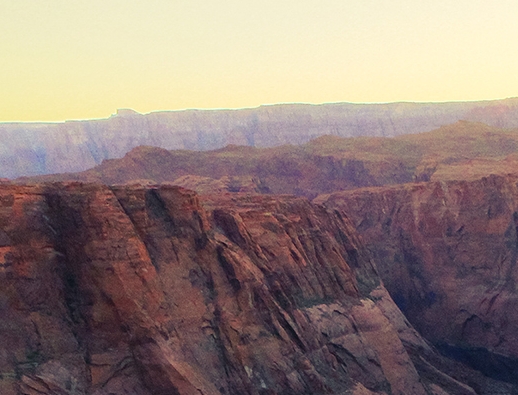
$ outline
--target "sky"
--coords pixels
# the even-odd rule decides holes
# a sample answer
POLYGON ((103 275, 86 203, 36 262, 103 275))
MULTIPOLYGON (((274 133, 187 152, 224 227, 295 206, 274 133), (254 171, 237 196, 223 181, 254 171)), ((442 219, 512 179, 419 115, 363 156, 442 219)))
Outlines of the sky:
POLYGON ((238 108, 289 102, 320 103, 331 102, 456 101, 494 99, 518 96, 518 22, 518 0, 506 0, 190 0, 0 0, 0 121, 55 121, 109 117, 119 108, 131 108, 139 112, 193 108, 238 108))

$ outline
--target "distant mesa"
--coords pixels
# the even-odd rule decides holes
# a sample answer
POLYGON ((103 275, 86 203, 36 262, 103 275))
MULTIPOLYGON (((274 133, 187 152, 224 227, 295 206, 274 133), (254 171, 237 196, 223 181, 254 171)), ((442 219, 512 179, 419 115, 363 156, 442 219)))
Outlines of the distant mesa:
MULTIPOLYGON (((518 128, 518 98, 478 102, 361 104, 341 103, 316 105, 302 104, 288 104, 233 110, 164 111, 141 114, 131 109, 119 109, 110 118, 48 124, 40 123, 0 123, 0 177, 7 178, 82 171, 100 164, 106 159, 120 158, 137 146, 142 145, 160 147, 167 150, 205 151, 219 149, 229 145, 249 146, 258 148, 304 144, 320 136, 329 135, 344 137, 394 137, 428 132, 462 120, 477 122, 505 129, 518 128)), ((329 150, 334 144, 331 137, 319 141, 319 145, 329 150)))
POLYGON ((140 113, 139 113, 132 109, 126 108, 122 108, 124 109, 117 109, 117 111, 115 115, 113 116, 122 117, 131 117, 143 115, 140 113))
POLYGON ((518 166, 518 133, 512 129, 501 129, 476 122, 459 121, 430 132, 391 138, 373 137, 345 138, 334 136, 322 136, 306 144, 264 148, 232 145, 213 151, 170 150, 148 146, 135 147, 121 159, 104 160, 102 164, 80 173, 57 174, 27 178, 17 181, 30 182, 74 180, 85 182, 101 182, 109 185, 130 183, 150 179, 155 183, 171 182, 202 194, 229 192, 253 192, 283 194, 292 194, 313 198, 318 195, 357 188, 426 181, 475 180, 490 174, 516 174, 518 166))

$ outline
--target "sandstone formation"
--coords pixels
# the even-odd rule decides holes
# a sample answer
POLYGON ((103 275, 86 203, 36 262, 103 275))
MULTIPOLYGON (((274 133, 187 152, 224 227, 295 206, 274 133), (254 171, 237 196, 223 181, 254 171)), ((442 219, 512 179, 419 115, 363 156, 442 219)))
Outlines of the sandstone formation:
POLYGON ((130 110, 121 110, 115 115, 107 119, 79 121, 69 121, 62 123, 0 123, 0 177, 12 178, 44 174, 82 171, 99 164, 105 159, 118 158, 140 145, 150 145, 168 149, 206 150, 220 148, 230 144, 269 147, 287 144, 301 144, 322 135, 333 135, 345 137, 362 136, 383 136, 388 137, 429 131, 460 120, 478 121, 500 128, 518 128, 518 99, 478 102, 361 104, 340 103, 319 105, 285 104, 238 110, 195 110, 159 112, 142 115, 130 110))
POLYGON ((518 149, 518 130, 499 129, 479 123, 462 121, 430 132, 393 138, 342 138, 334 136, 323 136, 299 146, 286 146, 262 149, 243 146, 228 146, 219 150, 199 152, 191 151, 170 151, 155 147, 143 146, 135 148, 122 158, 105 161, 100 165, 85 172, 58 174, 18 179, 22 183, 32 182, 74 180, 85 182, 99 182, 107 184, 120 184, 140 182, 146 184, 170 182, 204 193, 222 191, 253 191, 261 193, 292 194, 314 198, 319 194, 361 187, 406 183, 414 181, 461 179, 475 179, 486 175, 516 173, 518 149))
POLYGON ((207 177, 189 175, 185 175, 178 178, 171 182, 171 184, 195 191, 200 194, 205 195, 227 193, 269 193, 271 192, 269 188, 257 178, 245 176, 224 176, 218 179, 207 177))
POLYGON ((380 275, 392 297, 410 321, 423 336, 440 347, 446 353, 468 362, 492 376, 512 382, 518 383, 518 339, 516 332, 518 325, 518 267, 518 178, 492 175, 475 181, 433 182, 339 192, 315 200, 331 208, 338 208, 348 213, 378 265, 380 275))
POLYGON ((443 359, 417 334, 386 293, 367 251, 363 248, 348 219, 340 211, 329 211, 298 198, 231 194, 218 198, 206 196, 202 205, 195 193, 176 187, 103 186, 72 183, 28 186, 0 185, 0 391, 1 395, 80 394, 96 395, 287 394, 406 394, 492 394, 494 389, 511 391, 509 384, 495 382, 459 365, 443 359))

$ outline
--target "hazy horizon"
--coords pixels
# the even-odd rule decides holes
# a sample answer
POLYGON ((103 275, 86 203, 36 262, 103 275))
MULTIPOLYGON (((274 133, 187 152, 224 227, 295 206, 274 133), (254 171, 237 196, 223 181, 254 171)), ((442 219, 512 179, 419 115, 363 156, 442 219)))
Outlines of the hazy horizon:
POLYGON ((288 103, 360 103, 481 101, 518 97, 518 58, 512 40, 518 33, 515 17, 518 13, 518 3, 510 0, 495 2, 472 0, 416 2, 411 0, 318 1, 310 0, 276 2, 271 0, 260 2, 229 0, 218 2, 154 0, 146 3, 116 0, 69 1, 5 0, 0 3, 0 49, 3 55, 0 61, 0 122, 41 122, 107 118, 119 108, 130 108, 140 113, 194 109, 236 109, 288 103))
POLYGON ((140 112, 131 108, 117 108, 108 115, 94 118, 74 118, 59 120, 34 120, 26 121, 10 120, 8 121, 0 120, 0 124, 26 123, 31 124, 36 124, 41 123, 50 124, 80 121, 101 120, 116 116, 118 112, 128 110, 139 115, 146 115, 155 113, 170 112, 206 111, 227 111, 252 110, 264 107, 290 105, 299 105, 318 106, 346 104, 355 105, 380 105, 403 104, 414 104, 418 105, 437 104, 460 103, 468 103, 487 102, 511 100, 518 100, 518 97, 509 97, 492 99, 472 100, 458 100, 436 101, 404 101, 382 102, 350 102, 346 101, 313 103, 307 102, 290 102, 266 103, 255 106, 224 108, 189 108, 167 109, 161 109, 144 112, 140 112))

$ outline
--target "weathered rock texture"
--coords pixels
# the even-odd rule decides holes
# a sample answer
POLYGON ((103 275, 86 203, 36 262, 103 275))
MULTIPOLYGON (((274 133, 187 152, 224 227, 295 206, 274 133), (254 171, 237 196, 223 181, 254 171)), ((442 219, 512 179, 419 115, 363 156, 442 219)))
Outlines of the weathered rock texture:
POLYGON ((491 176, 475 181, 457 181, 411 184, 393 187, 361 189, 319 197, 318 201, 328 206, 345 210, 350 216, 378 265, 381 277, 394 300, 419 332, 433 343, 442 344, 443 350, 484 370, 488 374, 518 383, 518 338, 516 334, 518 327, 518 265, 518 178, 491 176))
POLYGON ((288 144, 300 144, 322 135, 335 135, 344 137, 361 136, 396 136, 404 134, 425 132, 461 120, 480 121, 492 126, 508 128, 518 127, 518 98, 494 101, 455 103, 418 103, 356 104, 342 103, 319 105, 289 104, 238 110, 195 110, 153 113, 142 115, 128 110, 122 111, 108 119, 54 123, 0 123, 0 177, 11 178, 42 174, 82 171, 101 163, 105 159, 121 157, 132 149, 140 145, 150 145, 168 149, 206 150, 219 148, 232 144, 266 147, 288 144))
MULTIPOLYGON (((248 196, 207 200, 203 209, 195 193, 174 187, 146 188, 69 184, 29 186, 0 185, 0 391, 2 395, 25 394, 159 395, 266 394, 475 394, 473 388, 459 381, 466 371, 455 378, 440 370, 444 363, 410 326, 381 285, 373 265, 346 218, 338 212, 328 212, 301 199, 248 196)), ((467 381, 480 382, 474 372, 467 381)))

